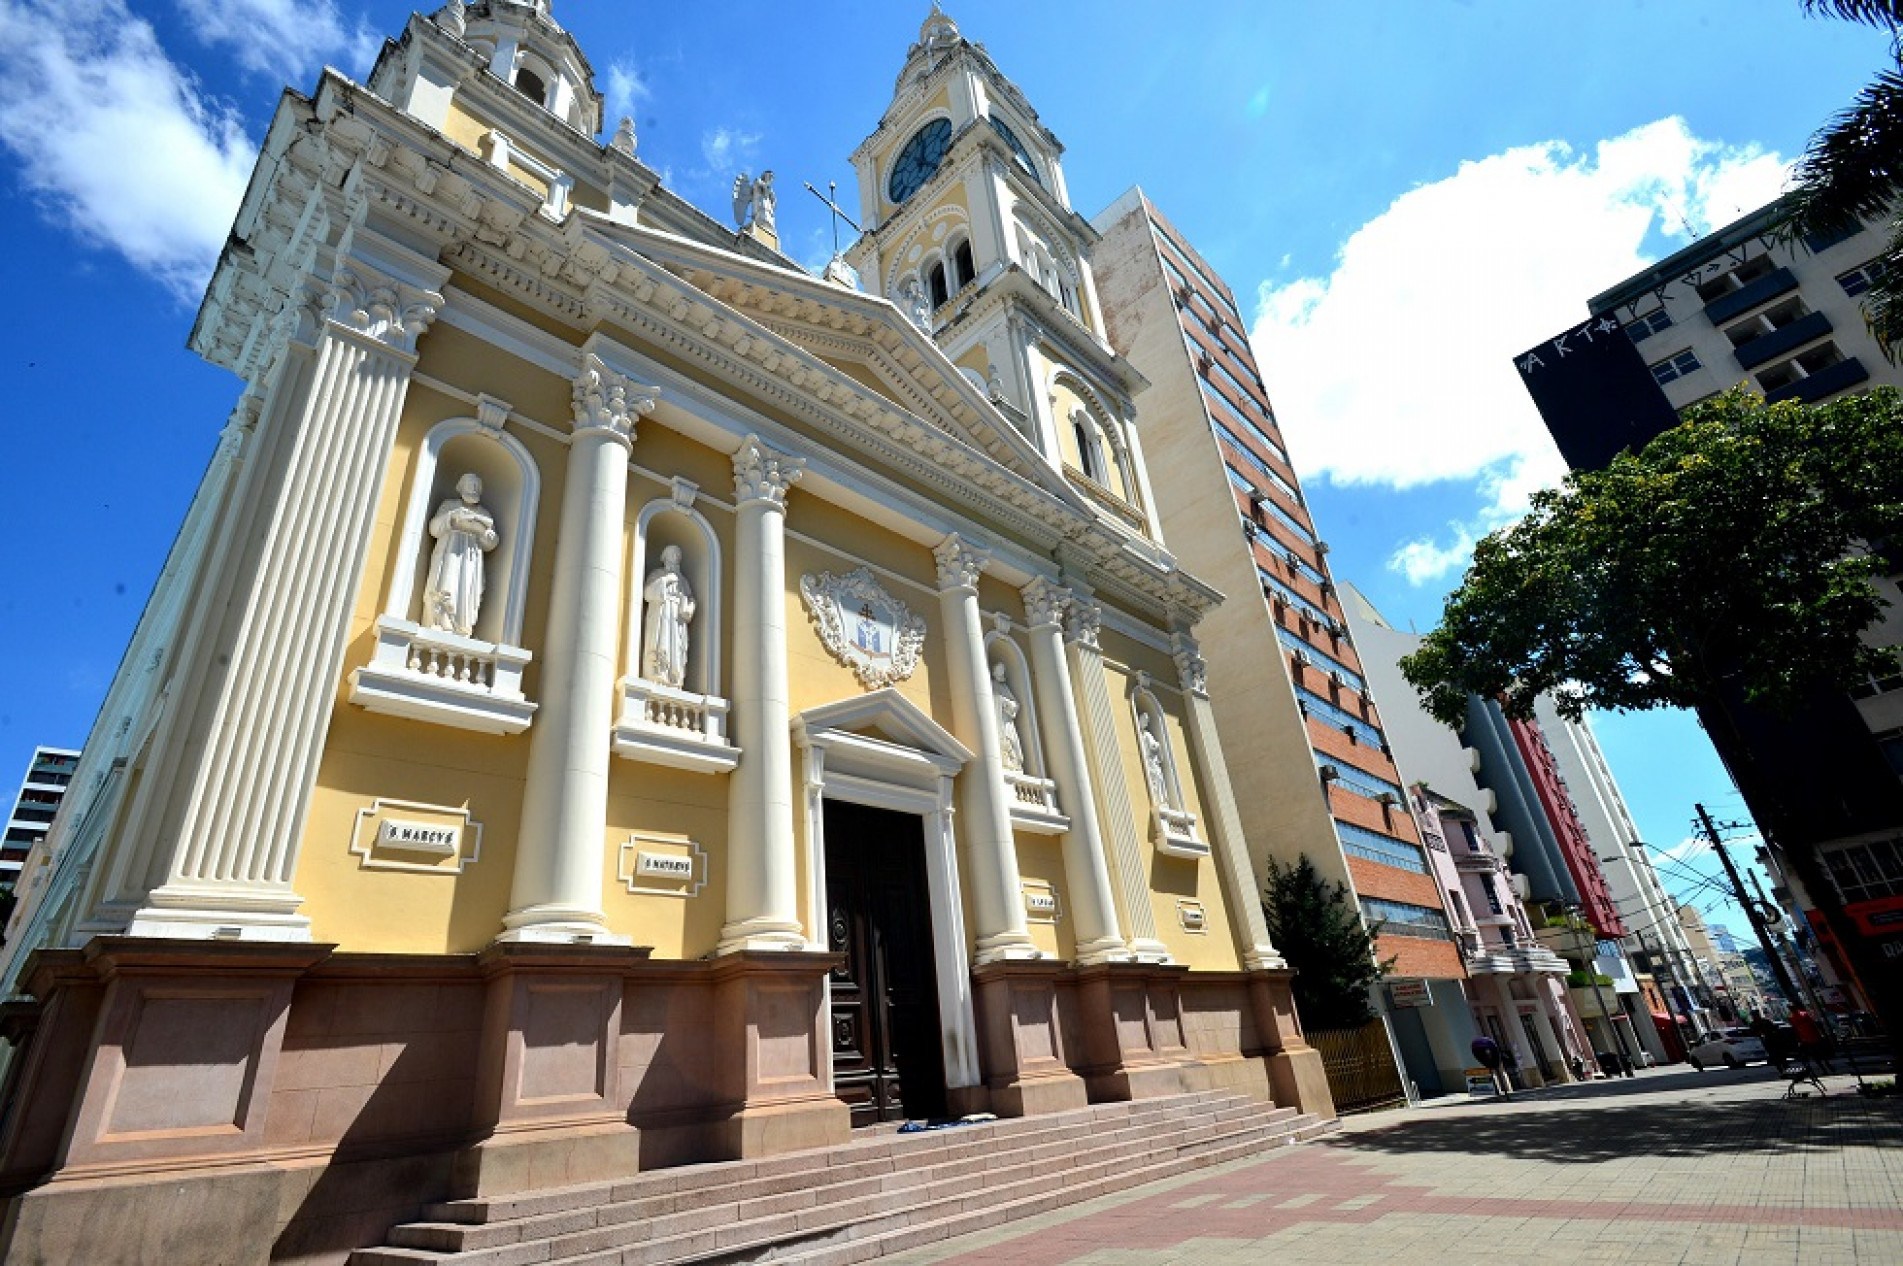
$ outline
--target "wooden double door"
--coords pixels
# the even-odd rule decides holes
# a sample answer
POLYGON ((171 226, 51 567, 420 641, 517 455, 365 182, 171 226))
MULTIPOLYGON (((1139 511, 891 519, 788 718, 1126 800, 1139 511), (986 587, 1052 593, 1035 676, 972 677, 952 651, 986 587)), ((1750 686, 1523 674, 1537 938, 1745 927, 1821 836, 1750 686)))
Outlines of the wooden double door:
POLYGON ((922 822, 919 817, 829 799, 824 805, 829 944, 844 959, 831 975, 831 1039, 834 1092, 850 1107, 852 1126, 944 1116, 946 1104, 944 1060, 922 822))

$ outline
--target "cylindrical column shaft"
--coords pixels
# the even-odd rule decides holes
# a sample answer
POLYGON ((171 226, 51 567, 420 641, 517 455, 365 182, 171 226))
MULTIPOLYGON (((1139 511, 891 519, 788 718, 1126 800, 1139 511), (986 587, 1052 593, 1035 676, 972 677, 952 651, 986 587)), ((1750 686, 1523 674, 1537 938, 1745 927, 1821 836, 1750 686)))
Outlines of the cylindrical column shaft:
POLYGON ((525 941, 612 941, 602 908, 605 838, 613 705, 623 593, 623 554, 628 458, 636 419, 653 401, 591 355, 575 385, 575 430, 571 438, 550 596, 540 708, 533 730, 511 898, 502 939, 525 941))
POLYGON ((790 695, 785 608, 785 506, 787 492, 803 473, 803 461, 774 451, 750 435, 734 456, 736 500, 734 619, 736 629, 732 708, 733 726, 742 757, 730 777, 726 921, 718 948, 721 953, 760 949, 797 950, 806 945, 798 910, 790 729, 790 695))
POLYGON ((942 616, 951 689, 953 726, 957 737, 975 752, 977 759, 959 778, 963 815, 960 827, 972 897, 977 963, 1039 957, 1028 933, 1005 777, 998 717, 985 648, 976 584, 988 557, 955 535, 937 547, 942 616))

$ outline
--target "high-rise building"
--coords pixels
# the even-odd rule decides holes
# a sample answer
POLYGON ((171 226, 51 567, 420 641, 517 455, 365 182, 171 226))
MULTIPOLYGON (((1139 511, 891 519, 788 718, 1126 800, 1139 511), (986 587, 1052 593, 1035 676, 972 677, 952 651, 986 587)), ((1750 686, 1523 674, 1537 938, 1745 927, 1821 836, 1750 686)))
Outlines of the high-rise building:
POLYGON ((1137 188, 1093 219, 1104 240, 1094 255, 1110 338, 1153 385, 1143 398, 1142 431, 1163 530, 1186 564, 1229 597, 1201 626, 1217 718, 1231 762, 1249 773, 1238 788, 1238 807, 1258 871, 1307 855, 1324 877, 1347 885, 1369 925, 1379 925, 1378 953, 1394 960, 1391 978, 1432 999, 1430 1005, 1387 1008, 1409 1073, 1427 1090, 1463 1088, 1473 1028, 1460 983, 1464 974, 1439 886, 1435 882, 1329 569, 1328 549, 1310 514, 1233 294, 1214 269, 1137 188))
MULTIPOLYGON (((1778 228, 1788 204, 1783 199, 1759 209, 1591 298, 1586 322, 1524 353, 1515 362, 1562 452, 1574 469, 1601 467, 1623 447, 1639 447, 1676 421, 1678 410, 1742 383, 1770 399, 1818 402, 1876 385, 1903 386, 1903 370, 1875 343, 1860 308, 1890 238, 1889 217, 1874 218, 1855 232, 1791 239, 1778 228)), ((1838 974, 1854 987, 1883 986, 1903 945, 1903 879, 1870 864, 1898 847, 1903 823, 1903 670, 1874 676, 1849 697, 1819 691, 1794 714, 1771 716, 1732 696, 1700 710, 1707 732, 1791 880, 1790 889, 1838 974), (1833 885, 1870 980, 1859 981, 1806 885, 1833 885)), ((1876 582, 1890 607, 1865 638, 1875 646, 1903 647, 1903 592, 1894 574, 1876 582)))
POLYGON ((4 840, 0 842, 0 887, 17 888, 29 850, 46 836, 67 793, 79 760, 79 753, 68 749, 41 746, 36 747, 6 822, 4 840))
MULTIPOLYGON (((1145 471, 1137 370, 1113 348, 1091 275, 1097 235, 1069 208, 1056 139, 997 65, 934 5, 875 131, 857 151, 866 239, 852 252, 868 292, 810 275, 776 251, 771 180, 737 182, 738 229, 691 208, 638 158, 632 123, 601 144, 603 103, 581 49, 541 0, 456 0, 386 43, 366 85, 327 70, 311 96, 283 95, 190 345, 245 386, 100 723, 110 735, 56 830, 57 872, 0 969, 36 1023, 11 1024, 0 1161, 10 1259, 108 1264, 178 1259, 340 1261, 436 1202, 598 1182, 601 1201, 641 1169, 843 1145, 854 1128, 896 1118, 1041 1114, 1201 1091, 1240 1097, 1177 1122, 1173 1107, 1115 1119, 1129 1159, 1160 1129, 1209 1156, 1286 1129, 1271 1102, 1330 1112, 1321 1056, 1302 1035, 1288 969, 1269 938, 1194 630, 1220 596, 1167 549, 1145 471)), ((753 1253, 814 1232, 811 1210, 723 1225, 720 1243, 753 1253)), ((1039 1153, 1039 1182, 1140 1181, 1119 1162, 1085 1171, 1068 1146, 1039 1153)), ((646 1216, 588 1231, 591 1255, 649 1240, 646 1216)), ((563 1256, 546 1225, 510 1258, 563 1256)))

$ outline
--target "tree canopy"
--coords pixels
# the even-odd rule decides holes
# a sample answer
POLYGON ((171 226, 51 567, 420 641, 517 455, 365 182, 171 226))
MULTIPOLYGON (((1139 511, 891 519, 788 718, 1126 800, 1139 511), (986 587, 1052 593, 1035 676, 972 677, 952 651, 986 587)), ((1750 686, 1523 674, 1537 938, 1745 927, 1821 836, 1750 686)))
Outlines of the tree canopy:
POLYGON ((1574 472, 1561 489, 1538 492, 1523 520, 1480 541, 1462 585, 1449 597, 1440 623, 1400 665, 1432 714, 1448 725, 1463 724, 1468 694, 1500 699, 1510 715, 1529 716, 1539 695, 1553 695, 1563 714, 1576 717, 1588 708, 1625 711, 1709 704, 1723 685, 1735 685, 1752 704, 1786 711, 1819 686, 1847 687, 1866 673, 1894 671, 1895 653, 1867 646, 1860 637, 1887 605, 1870 581, 1891 569, 1880 554, 1890 541, 1903 542, 1903 395, 1882 388, 1820 405, 1772 404, 1740 388, 1691 408, 1682 424, 1598 471, 1574 472))

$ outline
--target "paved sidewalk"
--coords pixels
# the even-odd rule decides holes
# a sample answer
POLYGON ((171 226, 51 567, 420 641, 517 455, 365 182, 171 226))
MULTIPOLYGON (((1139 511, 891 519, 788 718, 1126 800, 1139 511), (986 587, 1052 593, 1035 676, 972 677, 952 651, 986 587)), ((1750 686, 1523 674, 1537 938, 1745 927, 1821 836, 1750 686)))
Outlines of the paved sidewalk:
POLYGON ((1719 1266, 1895 1266, 1903 1261, 1903 1102, 1860 1099, 1849 1076, 1827 1078, 1830 1096, 1782 1103, 1783 1084, 1765 1068, 1697 1073, 1672 1067, 1625 1079, 1495 1100, 1442 1100, 1419 1108, 1349 1119, 1341 1134, 885 1259, 894 1266, 1009 1264, 1013 1266, 1256 1266, 1275 1261, 1393 1266, 1462 1261, 1719 1266))

